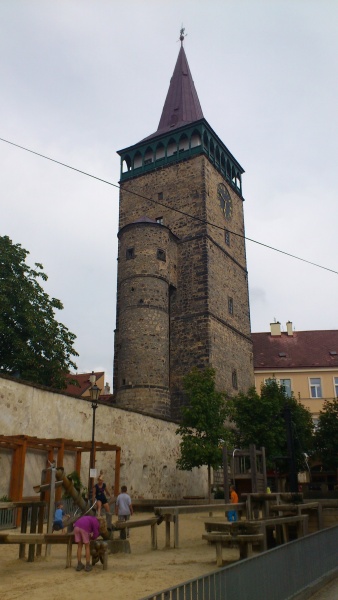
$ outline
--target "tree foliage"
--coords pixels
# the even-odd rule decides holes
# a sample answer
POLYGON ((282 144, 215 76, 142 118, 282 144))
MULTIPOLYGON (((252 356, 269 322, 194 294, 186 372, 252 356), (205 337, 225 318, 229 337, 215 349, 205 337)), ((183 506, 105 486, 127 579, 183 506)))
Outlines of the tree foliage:
POLYGON ((176 432, 182 436, 180 447, 181 455, 177 462, 178 467, 183 470, 190 470, 207 464, 210 481, 210 467, 218 468, 222 463, 222 446, 227 438, 228 432, 225 426, 226 413, 225 402, 225 394, 215 390, 215 371, 211 368, 200 370, 194 368, 184 379, 184 388, 188 405, 182 408, 182 421, 176 432))
POLYGON ((331 400, 325 400, 322 411, 320 411, 318 422, 318 426, 315 435, 315 445, 317 454, 323 464, 325 469, 338 469, 338 397, 331 400))
POLYGON ((0 371, 12 375, 18 376, 25 380, 57 388, 66 388, 66 375, 71 368, 76 369, 76 365, 70 357, 78 355, 73 346, 76 336, 54 318, 55 310, 62 310, 63 306, 60 300, 48 296, 39 283, 39 279, 46 281, 48 276, 43 272, 43 266, 39 263, 35 263, 35 268, 29 267, 26 263, 26 258, 29 252, 21 247, 21 244, 14 244, 8 236, 0 237, 0 371))
POLYGON ((246 448, 251 444, 255 444, 258 448, 264 446, 266 451, 267 463, 271 468, 277 465, 282 468, 287 468, 287 463, 280 458, 288 456, 286 424, 285 419, 285 407, 289 407, 291 414, 292 431, 294 443, 294 453, 298 471, 306 467, 304 453, 311 454, 313 443, 313 424, 310 411, 303 406, 293 397, 287 397, 284 388, 273 379, 262 386, 260 396, 253 387, 245 394, 241 393, 228 401, 227 406, 229 420, 235 427, 235 441, 236 447, 246 448))

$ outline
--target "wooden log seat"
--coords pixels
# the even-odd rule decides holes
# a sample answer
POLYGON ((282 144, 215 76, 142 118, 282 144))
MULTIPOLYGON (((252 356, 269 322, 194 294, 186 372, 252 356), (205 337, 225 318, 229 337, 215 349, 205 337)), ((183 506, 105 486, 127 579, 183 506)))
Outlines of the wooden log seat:
POLYGON ((243 559, 251 557, 253 552, 253 544, 259 544, 261 550, 264 540, 264 534, 239 534, 235 536, 234 535, 218 533, 214 533, 202 534, 202 539, 204 539, 211 543, 215 543, 216 549, 216 563, 219 568, 223 565, 222 547, 235 544, 239 546, 240 559, 243 559))

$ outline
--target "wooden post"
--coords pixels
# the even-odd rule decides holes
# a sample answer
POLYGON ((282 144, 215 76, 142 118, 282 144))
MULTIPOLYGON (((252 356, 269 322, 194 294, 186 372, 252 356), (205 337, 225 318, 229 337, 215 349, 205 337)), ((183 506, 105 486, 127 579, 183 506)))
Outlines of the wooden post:
MULTIPOLYGON (((57 467, 62 467, 64 463, 64 459, 65 441, 63 438, 61 441, 61 445, 58 450, 57 457, 57 467)), ((62 496, 62 490, 61 488, 57 488, 55 493, 55 497, 54 500, 56 501, 60 501, 62 496)))
POLYGON ((116 448, 115 467, 115 472, 114 493, 116 497, 119 494, 120 488, 120 466, 121 454, 121 450, 119 447, 117 450, 116 448))
MULTIPOLYGON (((37 526, 38 510, 38 506, 34 504, 32 504, 31 511, 30 533, 36 533, 37 526)), ((28 557, 28 562, 34 562, 35 550, 35 544, 29 544, 28 557)))
POLYGON ((179 516, 178 512, 175 512, 174 516, 173 514, 174 522, 174 546, 175 548, 179 548, 179 516))
POLYGON ((151 525, 151 548, 154 550, 158 549, 157 548, 157 523, 155 523, 151 525))
POLYGON ((165 515, 165 534, 166 542, 165 544, 166 548, 170 548, 170 529, 171 515, 165 515))
MULTIPOLYGON (((21 533, 27 533, 28 512, 28 506, 26 506, 22 508, 21 529, 21 533)), ((25 544, 21 543, 19 547, 19 558, 21 559, 25 558, 25 544)))

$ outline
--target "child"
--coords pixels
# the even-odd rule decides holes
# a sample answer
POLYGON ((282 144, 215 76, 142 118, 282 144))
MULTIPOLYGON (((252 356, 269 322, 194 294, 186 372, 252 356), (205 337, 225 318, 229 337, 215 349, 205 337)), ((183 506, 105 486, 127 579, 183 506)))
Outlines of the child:
POLYGON ((105 483, 104 483, 102 471, 98 477, 98 481, 95 485, 93 491, 93 498, 97 500, 97 512, 99 517, 101 514, 101 507, 103 506, 107 514, 110 514, 110 510, 106 495, 110 496, 105 483))
POLYGON ((65 515, 65 513, 63 510, 63 503, 58 501, 57 506, 55 512, 53 526, 53 531, 58 531, 62 529, 63 533, 67 532, 66 531, 66 528, 64 526, 64 518, 68 518, 69 516, 70 515, 65 515))
MULTIPOLYGON (((233 485, 230 485, 230 500, 231 504, 238 504, 238 496, 233 485)), ((236 510, 233 510, 228 512, 227 516, 229 521, 232 522, 238 521, 238 514, 236 510)))
MULTIPOLYGON (((118 496, 116 500, 115 513, 118 517, 118 521, 128 521, 133 513, 133 509, 130 496, 127 493, 127 489, 126 485, 121 487, 121 492, 118 496)), ((129 529, 125 528, 120 531, 120 539, 126 539, 126 537, 129 537, 129 529)))
POLYGON ((87 515, 84 515, 76 521, 74 529, 75 541, 78 545, 77 554, 78 563, 75 571, 80 571, 83 569, 87 572, 91 571, 92 567, 90 563, 90 543, 91 539, 94 540, 100 535, 99 526, 100 528, 99 520, 95 517, 87 515), (85 552, 86 566, 81 561, 83 544, 85 547, 85 552))

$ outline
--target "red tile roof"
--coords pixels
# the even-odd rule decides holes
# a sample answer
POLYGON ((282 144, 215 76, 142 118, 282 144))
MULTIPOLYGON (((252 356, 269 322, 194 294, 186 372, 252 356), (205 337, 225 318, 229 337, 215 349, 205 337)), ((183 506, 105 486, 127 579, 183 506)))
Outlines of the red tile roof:
POLYGON ((305 331, 293 332, 292 336, 282 332, 280 336, 272 336, 270 332, 264 333, 252 333, 254 361, 254 369, 274 369, 279 370, 284 369, 322 367, 338 368, 338 330, 319 330, 315 331, 305 331))
MULTIPOLYGON (((68 393, 77 396, 82 396, 91 386, 89 378, 92 374, 92 373, 73 374, 71 373, 67 375, 67 379, 72 380, 76 380, 79 385, 76 385, 71 383, 67 386, 66 391, 68 393)), ((95 372, 96 380, 103 376, 104 376, 104 372, 95 372)))

